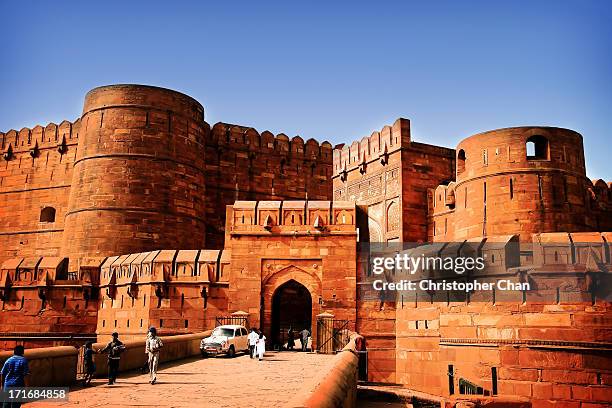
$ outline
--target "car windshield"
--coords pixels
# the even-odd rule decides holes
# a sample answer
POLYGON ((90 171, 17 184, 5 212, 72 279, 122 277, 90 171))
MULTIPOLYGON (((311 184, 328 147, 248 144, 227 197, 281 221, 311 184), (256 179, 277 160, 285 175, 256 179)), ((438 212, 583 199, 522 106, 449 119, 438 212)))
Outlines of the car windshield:
POLYGON ((220 336, 233 337, 234 330, 233 329, 225 328, 218 328, 214 330, 212 334, 214 336, 220 336))

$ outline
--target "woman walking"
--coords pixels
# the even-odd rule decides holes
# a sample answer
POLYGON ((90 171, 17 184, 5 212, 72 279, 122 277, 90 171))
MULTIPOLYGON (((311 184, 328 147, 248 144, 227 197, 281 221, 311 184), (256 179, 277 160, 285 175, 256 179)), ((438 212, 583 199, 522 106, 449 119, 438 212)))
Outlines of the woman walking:
POLYGON ((263 333, 264 332, 261 332, 257 341, 256 347, 256 351, 258 356, 259 361, 262 361, 265 351, 265 344, 266 338, 263 333))

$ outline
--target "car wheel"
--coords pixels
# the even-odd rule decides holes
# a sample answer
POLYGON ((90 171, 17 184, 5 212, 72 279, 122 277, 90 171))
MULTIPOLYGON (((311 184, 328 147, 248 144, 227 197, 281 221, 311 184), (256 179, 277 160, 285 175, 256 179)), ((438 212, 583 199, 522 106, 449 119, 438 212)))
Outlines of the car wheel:
POLYGON ((206 351, 202 350, 201 349, 201 354, 203 358, 207 358, 208 357, 208 353, 206 351))
POLYGON ((228 357, 231 358, 235 357, 235 353, 236 354, 234 346, 233 345, 231 346, 230 347, 228 351, 228 357))

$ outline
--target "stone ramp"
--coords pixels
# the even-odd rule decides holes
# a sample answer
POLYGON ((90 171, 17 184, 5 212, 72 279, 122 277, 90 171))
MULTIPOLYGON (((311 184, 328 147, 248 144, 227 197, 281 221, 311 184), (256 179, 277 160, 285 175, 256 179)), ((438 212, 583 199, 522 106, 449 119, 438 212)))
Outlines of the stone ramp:
POLYGON ((148 384, 148 376, 133 373, 120 375, 117 383, 109 387, 104 379, 95 379, 90 388, 75 387, 71 390, 68 402, 58 403, 49 403, 39 402, 23 405, 29 408, 42 407, 211 407, 219 408, 242 407, 280 407, 287 403, 302 387, 304 383, 314 378, 323 371, 329 371, 333 363, 333 356, 309 353, 284 351, 286 352, 267 352, 263 361, 251 359, 245 354, 232 359, 220 356, 215 358, 193 358, 162 365, 158 373, 158 382, 154 385, 148 384))

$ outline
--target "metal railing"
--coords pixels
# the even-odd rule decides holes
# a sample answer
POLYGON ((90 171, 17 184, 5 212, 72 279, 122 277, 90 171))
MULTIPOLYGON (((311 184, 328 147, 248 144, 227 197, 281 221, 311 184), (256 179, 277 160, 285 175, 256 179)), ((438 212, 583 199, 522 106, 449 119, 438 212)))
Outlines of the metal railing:
POLYGON ((248 318, 245 316, 219 316, 217 317, 216 318, 216 326, 229 325, 240 325, 249 328, 248 325, 248 318))
POLYGON ((459 394, 474 395, 484 395, 484 391, 483 387, 477 385, 463 378, 459 378, 458 384, 459 386, 459 394))
POLYGON ((323 353, 336 352, 342 350, 350 341, 349 320, 323 319, 319 319, 317 322, 317 351, 323 353))

